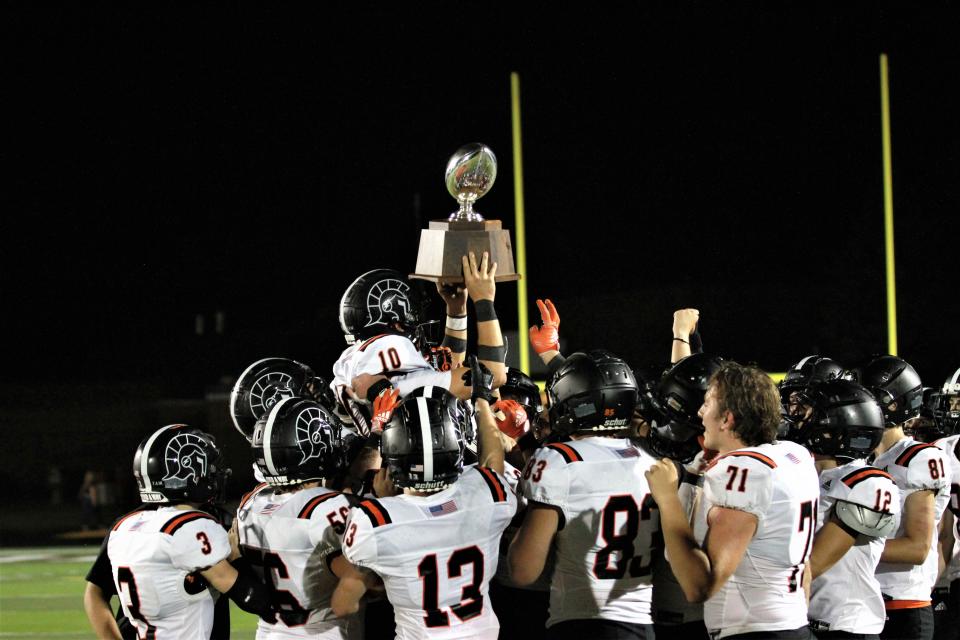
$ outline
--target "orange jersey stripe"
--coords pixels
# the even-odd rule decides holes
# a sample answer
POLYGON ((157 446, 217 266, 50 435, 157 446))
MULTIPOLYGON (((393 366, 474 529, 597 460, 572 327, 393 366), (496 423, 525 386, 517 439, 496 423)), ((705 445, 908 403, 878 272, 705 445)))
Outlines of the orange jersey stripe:
POLYGON ((255 488, 243 496, 238 506, 238 510, 239 509, 243 508, 252 497, 262 489, 267 486, 266 483, 260 483, 255 488))
POLYGON ((856 472, 842 479, 844 484, 851 488, 863 480, 870 477, 883 477, 892 480, 890 475, 878 469, 866 469, 856 472))
POLYGON ((373 337, 364 342, 358 349, 358 351, 363 351, 373 342, 380 338, 392 334, 380 334, 373 337))
POLYGON ((117 521, 111 531, 117 531, 123 522, 127 519, 143 511, 143 509, 138 509, 134 511, 127 514, 123 516, 117 521))
POLYGON ((503 488, 496 475, 491 469, 477 466, 478 470, 483 474, 487 483, 494 495, 495 501, 502 502, 506 500, 506 495, 503 488))
POLYGON ((749 457, 760 461, 771 468, 776 468, 777 464, 770 458, 757 452, 747 451, 731 452, 723 457, 749 457))
POLYGON ((885 608, 888 610, 898 610, 905 609, 922 608, 931 605, 931 601, 901 600, 893 600, 885 602, 885 608))

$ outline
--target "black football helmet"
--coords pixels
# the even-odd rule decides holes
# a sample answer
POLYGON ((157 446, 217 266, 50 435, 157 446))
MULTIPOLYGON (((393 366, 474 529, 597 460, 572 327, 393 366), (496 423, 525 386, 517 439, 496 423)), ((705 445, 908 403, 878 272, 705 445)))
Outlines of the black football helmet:
POLYGON ((212 435, 179 423, 161 428, 142 441, 135 454, 133 462, 133 471, 138 487, 141 501, 145 503, 206 503, 223 504, 225 483, 231 471, 225 467, 221 450, 217 446, 212 435))
POLYGON ((442 391, 439 398, 432 395, 407 396, 395 408, 390 420, 384 427, 381 438, 381 455, 389 468, 391 477, 397 487, 429 492, 442 490, 456 481, 463 469, 465 417, 456 409, 457 403, 448 392, 442 391))
POLYGON ((347 288, 340 302, 340 324, 349 345, 386 333, 406 335, 417 345, 418 349, 424 350, 435 341, 435 336, 426 335, 434 324, 439 326, 439 322, 423 322, 426 311, 426 299, 417 283, 410 282, 400 271, 386 269, 375 269, 360 276, 347 288))
POLYGON ((800 396, 798 401, 804 408, 804 415, 791 422, 790 428, 783 438, 801 444, 813 453, 851 458, 864 458, 871 454, 881 441, 885 426, 883 412, 875 397, 868 389, 853 381, 842 379, 831 379, 823 382, 815 382, 806 388, 797 392, 800 396))
POLYGON ((865 364, 845 372, 844 377, 859 383, 868 389, 876 398, 881 407, 887 427, 895 427, 919 415, 922 403, 922 384, 919 376, 913 367, 903 359, 892 355, 872 356, 865 364), (890 410, 890 406, 895 404, 895 409, 890 410))
POLYGON ((254 428, 258 420, 266 416, 273 407, 281 400, 292 397, 316 399, 330 407, 333 401, 333 395, 326 381, 316 375, 310 367, 294 360, 285 358, 266 358, 257 361, 246 368, 233 387, 230 399, 230 411, 234 426, 248 441, 252 442, 254 428))
POLYGON ((844 371, 842 366, 832 359, 818 355, 811 355, 804 358, 789 368, 779 386, 781 402, 788 407, 791 393, 802 390, 811 384, 841 377, 844 371))
POLYGON ((688 356, 680 360, 667 370, 648 394, 641 406, 641 414, 651 427, 646 444, 654 454, 684 463, 692 460, 701 448, 698 437, 703 434, 703 425, 698 413, 703 403, 709 381, 716 371, 720 369, 722 362, 720 358, 701 353, 688 356))
POLYGON ((513 367, 508 367, 507 372, 507 378, 505 383, 498 388, 501 399, 512 399, 522 405, 531 421, 542 412, 543 406, 539 388, 530 376, 513 367))
POLYGON ((638 398, 638 386, 631 369, 624 361, 608 352, 599 350, 586 353, 579 352, 570 355, 547 383, 550 421, 553 436, 567 436, 580 432, 594 432, 599 433, 622 430, 628 427, 638 398))
POLYGON ((267 483, 274 486, 293 485, 334 476, 345 465, 345 452, 342 440, 342 425, 335 413, 314 400, 292 397, 283 399, 272 407, 268 415, 258 421, 254 431, 252 445, 256 464, 267 483))

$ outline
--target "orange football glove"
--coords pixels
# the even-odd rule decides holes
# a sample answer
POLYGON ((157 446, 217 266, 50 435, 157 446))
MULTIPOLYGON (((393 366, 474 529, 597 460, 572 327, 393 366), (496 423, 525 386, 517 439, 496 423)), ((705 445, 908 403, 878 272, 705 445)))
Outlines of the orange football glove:
POLYGON ((529 431, 530 426, 527 414, 523 406, 516 401, 511 399, 497 401, 491 408, 497 423, 497 427, 506 435, 515 440, 519 438, 529 431))
POLYGON ((539 354, 552 350, 559 351, 559 335, 560 317, 552 301, 548 299, 544 301, 537 298, 536 302, 541 314, 542 327, 530 327, 530 339, 535 351, 539 354))
POLYGON ((383 427, 390 419, 395 408, 399 401, 399 390, 394 388, 392 389, 384 389, 375 399, 373 405, 373 417, 371 423, 371 434, 381 435, 383 427))

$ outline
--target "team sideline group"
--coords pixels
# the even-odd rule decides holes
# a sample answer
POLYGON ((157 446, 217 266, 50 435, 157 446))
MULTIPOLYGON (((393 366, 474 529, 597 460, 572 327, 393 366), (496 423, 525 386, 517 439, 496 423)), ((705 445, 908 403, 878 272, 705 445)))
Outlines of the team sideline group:
POLYGON ((87 578, 84 606, 97 638, 152 640, 230 638, 228 600, 260 617, 256 638, 489 638, 558 639, 960 638, 960 503, 960 369, 936 388, 924 388, 915 369, 900 357, 881 354, 847 368, 824 356, 807 356, 791 367, 778 388, 762 370, 703 353, 696 309, 675 311, 670 366, 633 369, 607 350, 560 354, 558 309, 549 301, 538 300, 542 323, 530 329, 531 344, 550 372, 543 393, 526 374, 505 365, 506 348, 495 309, 496 263, 472 254, 463 257, 463 284, 436 286, 447 312, 446 321, 428 321, 424 291, 397 271, 380 268, 357 277, 340 300, 340 323, 348 344, 326 380, 291 358, 269 358, 253 362, 237 379, 229 402, 234 424, 250 445, 258 482, 233 511, 224 509, 225 466, 219 445, 202 430, 179 424, 164 426, 141 441, 132 463, 143 506, 114 523, 87 578), (476 349, 468 355, 468 324, 476 329, 476 349))

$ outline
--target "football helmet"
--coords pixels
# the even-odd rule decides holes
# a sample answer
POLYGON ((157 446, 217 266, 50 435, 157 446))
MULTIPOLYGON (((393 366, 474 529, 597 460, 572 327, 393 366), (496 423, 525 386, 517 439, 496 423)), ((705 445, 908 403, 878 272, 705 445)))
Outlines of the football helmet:
POLYGON ((951 377, 946 380, 939 393, 935 394, 936 400, 933 406, 933 417, 938 429, 946 435, 952 435, 960 432, 960 368, 951 377))
POLYGON ((266 358, 257 361, 247 367, 237 380, 231 392, 230 401, 230 411, 234 426, 248 441, 252 442, 254 428, 258 420, 266 416, 279 401, 289 397, 312 398, 332 407, 332 393, 326 381, 315 375, 310 367, 294 360, 285 358, 266 358))
POLYGON ((801 396, 798 401, 805 409, 804 415, 791 422, 790 428, 784 438, 801 444, 813 453, 825 455, 853 458, 863 458, 869 455, 879 444, 883 436, 885 421, 881 408, 873 394, 866 388, 855 382, 843 379, 832 379, 821 382, 815 382, 797 393, 801 396))
POLYGON ((442 490, 456 481, 463 469, 465 419, 454 409, 456 402, 448 392, 441 390, 438 398, 431 395, 408 396, 397 405, 390 420, 384 427, 381 438, 381 455, 389 469, 392 480, 397 487, 429 492, 442 490))
POLYGON ((542 412, 543 406, 539 388, 533 380, 519 369, 508 367, 507 372, 507 378, 505 383, 498 388, 501 399, 511 399, 517 401, 525 410, 531 422, 542 412))
POLYGON ((624 361, 608 352, 599 350, 586 353, 578 352, 569 356, 547 383, 550 421, 553 436, 567 436, 580 432, 593 432, 598 433, 623 430, 629 425, 638 397, 638 386, 631 369, 624 361))
POLYGON ((417 283, 412 283, 399 271, 387 269, 376 269, 359 276, 347 289, 340 300, 339 319, 348 346, 384 333, 407 335, 422 350, 431 336, 425 336, 429 325, 439 325, 439 321, 428 323, 423 322, 426 310, 426 301, 417 283))
POLYGON ((256 464, 267 483, 273 486, 293 485, 333 476, 345 465, 345 455, 342 440, 342 424, 333 412, 314 400, 291 397, 283 399, 272 407, 268 415, 258 421, 254 430, 252 445, 256 464))
POLYGON ((714 373, 720 369, 722 362, 720 358, 701 353, 688 356, 675 363, 648 392, 641 406, 641 414, 651 427, 645 443, 656 456, 667 457, 682 463, 691 461, 701 449, 698 437, 703 434, 703 425, 698 413, 701 406, 710 380, 714 373))
POLYGON ((843 367, 832 359, 818 355, 811 355, 804 358, 789 368, 779 386, 782 404, 789 410, 789 401, 791 393, 802 390, 814 382, 820 382, 841 377, 843 373, 843 367))
POLYGON ((920 377, 912 366, 900 357, 889 355, 878 355, 870 358, 865 364, 845 372, 844 377, 859 383, 868 389, 875 396, 881 407, 887 428, 894 427, 903 423, 909 419, 919 415, 922 403, 922 387, 920 377))
POLYGON ((133 471, 138 487, 141 501, 145 503, 206 503, 223 504, 225 483, 231 471, 225 467, 222 453, 209 433, 182 424, 173 424, 161 428, 140 443, 133 460, 133 471))

